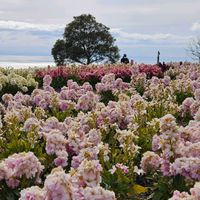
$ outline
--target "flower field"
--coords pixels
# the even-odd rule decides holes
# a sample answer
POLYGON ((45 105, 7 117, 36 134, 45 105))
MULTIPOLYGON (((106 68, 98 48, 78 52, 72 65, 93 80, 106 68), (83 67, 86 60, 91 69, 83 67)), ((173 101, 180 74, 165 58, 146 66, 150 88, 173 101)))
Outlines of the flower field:
POLYGON ((200 200, 200 65, 189 63, 180 64, 172 63, 164 70, 155 65, 115 65, 76 67, 62 67, 25 71, 16 71, 0 69, 0 200, 116 200, 200 200))

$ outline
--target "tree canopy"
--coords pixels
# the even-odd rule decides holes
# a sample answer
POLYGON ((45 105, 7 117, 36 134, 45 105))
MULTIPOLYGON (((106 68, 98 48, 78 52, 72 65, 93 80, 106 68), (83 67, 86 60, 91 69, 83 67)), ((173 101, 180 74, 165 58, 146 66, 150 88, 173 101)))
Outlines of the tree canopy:
POLYGON ((52 54, 54 58, 56 64, 59 65, 64 65, 65 60, 66 56, 66 53, 65 44, 64 40, 62 40, 58 39, 54 45, 52 49, 52 54))
POLYGON ((61 40, 57 41, 52 50, 52 54, 54 58, 56 63, 59 63, 56 61, 65 56, 65 60, 70 62, 74 62, 84 64, 88 64, 102 62, 108 62, 115 63, 119 58, 119 51, 118 47, 114 44, 115 40, 109 32, 109 28, 102 24, 97 22, 95 18, 91 15, 84 14, 73 18, 75 19, 72 22, 66 25, 63 36, 63 40, 65 47, 65 55, 63 52, 63 44, 61 44, 61 40))

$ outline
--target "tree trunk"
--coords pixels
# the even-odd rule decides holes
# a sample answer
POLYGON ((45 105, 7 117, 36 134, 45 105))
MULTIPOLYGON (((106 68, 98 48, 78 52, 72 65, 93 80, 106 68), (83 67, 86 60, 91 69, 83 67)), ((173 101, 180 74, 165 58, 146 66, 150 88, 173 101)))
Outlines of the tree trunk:
POLYGON ((91 62, 89 56, 87 59, 87 64, 88 66, 91 62))

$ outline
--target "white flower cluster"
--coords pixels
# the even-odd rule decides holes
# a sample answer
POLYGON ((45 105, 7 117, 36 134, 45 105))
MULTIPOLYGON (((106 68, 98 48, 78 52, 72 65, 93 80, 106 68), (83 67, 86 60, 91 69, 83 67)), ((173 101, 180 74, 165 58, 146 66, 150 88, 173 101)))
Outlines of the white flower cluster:
POLYGON ((26 78, 17 74, 13 72, 11 72, 7 75, 6 75, 0 71, 0 91, 4 89, 3 88, 7 86, 7 85, 16 86, 21 90, 21 91, 26 92, 28 91, 28 87, 32 87, 35 88, 39 85, 38 84, 35 80, 31 75, 28 75, 26 78))

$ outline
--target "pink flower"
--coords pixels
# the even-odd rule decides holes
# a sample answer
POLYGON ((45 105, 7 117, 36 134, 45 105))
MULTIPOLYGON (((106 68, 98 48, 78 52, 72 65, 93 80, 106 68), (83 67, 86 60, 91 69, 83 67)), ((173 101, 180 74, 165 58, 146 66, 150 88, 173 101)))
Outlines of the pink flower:
POLYGON ((45 191, 37 186, 32 186, 32 187, 24 189, 20 192, 20 196, 19 200, 45 200, 45 191))
POLYGON ((64 170, 60 167, 53 169, 50 175, 48 175, 45 181, 44 186, 44 191, 46 192, 45 199, 46 200, 68 200, 73 200, 73 188, 71 180, 71 177, 67 174, 65 174, 64 170))
POLYGON ((44 166, 42 166, 38 159, 32 152, 27 152, 29 153, 21 152, 23 153, 14 154, 2 161, 1 165, 3 164, 5 171, 5 176, 6 182, 8 186, 14 188, 18 186, 20 182, 18 179, 19 179, 23 176, 27 178, 28 179, 35 177, 38 179, 40 174, 44 168, 44 166))
POLYGON ((69 102, 65 100, 60 100, 58 104, 59 105, 59 109, 62 111, 66 111, 67 110, 69 106, 69 102))
POLYGON ((52 81, 52 79, 50 75, 45 75, 43 79, 43 86, 50 86, 50 85, 52 81))
POLYGON ((142 158, 141 160, 141 164, 140 164, 142 169, 146 172, 149 170, 153 169, 154 170, 158 169, 159 168, 161 163, 160 162, 160 157, 156 154, 153 152, 148 151, 144 153, 142 158))
POLYGON ((47 154, 49 154, 50 155, 55 153, 59 151, 66 151, 66 147, 67 141, 66 139, 59 130, 52 130, 50 133, 45 135, 46 137, 46 149, 45 147, 47 154))
POLYGON ((114 192, 106 190, 103 188, 99 186, 91 188, 90 187, 86 187, 83 192, 84 194, 84 198, 87 200, 116 200, 114 192))
POLYGON ((23 129, 25 132, 35 131, 33 130, 39 130, 40 126, 40 122, 35 118, 29 118, 25 121, 23 129))
POLYGON ((11 179, 7 179, 6 182, 6 183, 8 186, 9 187, 13 189, 19 186, 20 182, 20 181, 16 179, 10 178, 11 179))
POLYGON ((68 153, 65 151, 59 151, 56 153, 57 157, 54 161, 55 165, 58 167, 58 166, 65 167, 66 167, 68 163, 67 164, 68 158, 68 153))
POLYGON ((90 160, 84 159, 77 169, 77 174, 79 181, 79 185, 82 184, 86 186, 93 187, 98 186, 100 184, 101 180, 100 172, 102 171, 101 165, 100 165, 98 160, 90 160))

